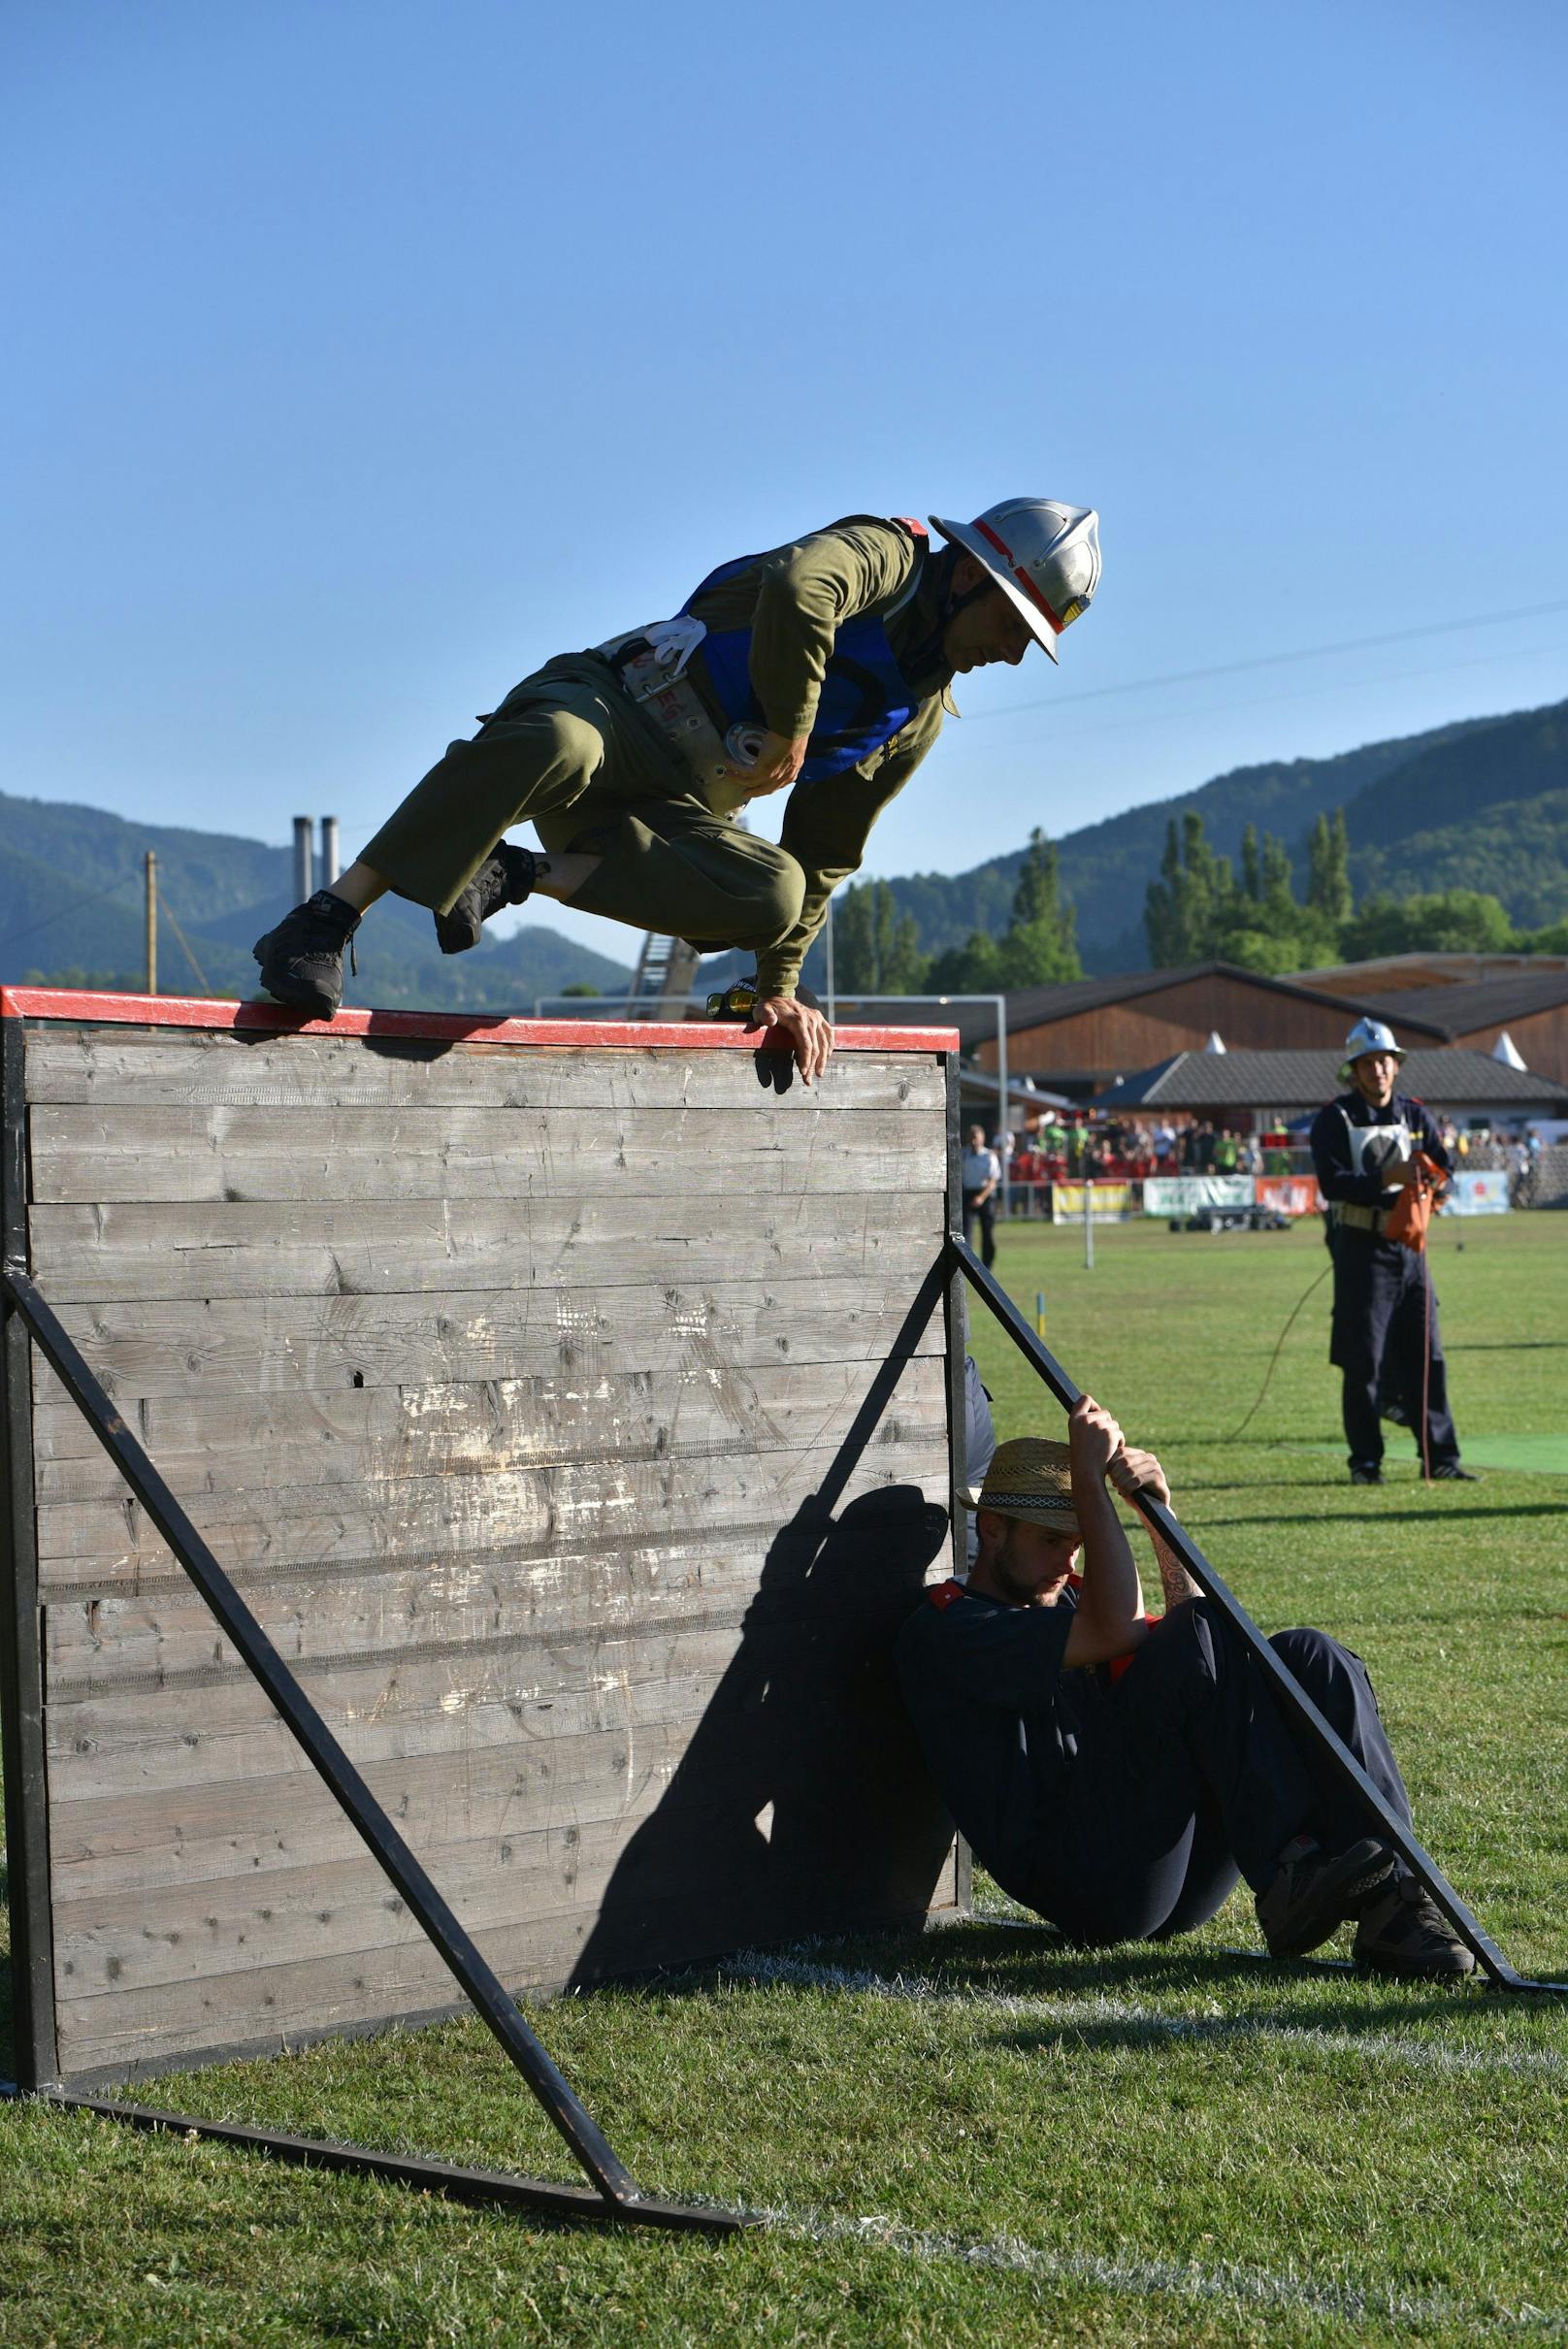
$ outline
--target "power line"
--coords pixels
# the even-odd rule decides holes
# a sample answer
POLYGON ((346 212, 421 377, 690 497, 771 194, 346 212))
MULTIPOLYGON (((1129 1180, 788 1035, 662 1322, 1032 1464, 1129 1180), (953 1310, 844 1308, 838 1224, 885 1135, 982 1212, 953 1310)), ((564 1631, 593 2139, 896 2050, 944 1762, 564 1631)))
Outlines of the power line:
POLYGON ((156 907, 166 917, 195 974, 202 992, 210 995, 212 991, 204 971, 162 888, 156 892, 156 907))
POLYGON ((1269 667, 1321 658, 1568 611, 1568 598, 1460 620, 1456 619, 1192 669, 1041 699, 976 713, 966 723, 1045 708, 1058 708, 1067 703, 1103 699, 1239 673, 1269 667))
POLYGON ((136 885, 128 878, 119 880, 92 893, 72 892, 69 885, 57 881, 55 885, 68 890, 71 901, 55 912, 23 929, 10 933, 7 943, 12 946, 33 935, 39 930, 76 911, 81 906, 89 905, 136 885))
MULTIPOLYGON (((84 907, 140 886, 131 878, 125 877, 92 893, 76 892, 69 884, 57 881, 55 885, 69 891, 70 902, 20 930, 8 933, 7 947, 14 947, 48 927, 84 907)), ((156 892, 156 904, 159 913, 167 919, 204 993, 212 994, 211 987, 192 947, 176 916, 161 885, 156 892)))
MULTIPOLYGON (((1119 731, 1127 732, 1156 727, 1171 730, 1196 719, 1243 714, 1315 697, 1319 687, 1297 687, 1278 693, 1186 708, 1176 715, 1147 711, 1141 716, 1088 720, 1082 726, 1071 723, 1052 732, 1052 743, 1119 731)), ((1435 674, 1454 675, 1463 670, 1549 659, 1563 660, 1563 647, 1556 645, 1524 652, 1510 652, 1422 666, 1402 671, 1388 671, 1356 680, 1354 690, 1363 694, 1395 683, 1418 680, 1435 674)), ((1446 722, 1456 729, 1488 723, 1484 719, 1461 719, 1446 722)), ((1419 731, 1441 731, 1440 727, 1419 731)))

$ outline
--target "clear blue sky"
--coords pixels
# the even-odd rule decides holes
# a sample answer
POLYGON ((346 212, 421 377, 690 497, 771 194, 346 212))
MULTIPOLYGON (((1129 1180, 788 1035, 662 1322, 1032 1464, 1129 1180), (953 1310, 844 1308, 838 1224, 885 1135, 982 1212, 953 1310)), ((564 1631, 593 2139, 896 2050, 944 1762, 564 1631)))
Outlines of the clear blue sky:
MULTIPOLYGON (((1075 12, 995 3, 564 8, 455 0, 13 0, 1 29, 7 357, 0 397, 9 488, 2 788, 282 841, 294 811, 338 812, 350 851, 438 752, 539 658, 672 610, 709 566, 856 509, 966 514, 1022 490, 1098 506, 1105 556, 1100 598, 1049 664, 969 681, 964 715, 876 832, 866 870, 953 869, 1258 758, 1313 753, 1568 694, 1568 321, 1564 302, 1568 15, 1555 0, 1320 0, 1311 8, 1111 0, 1075 12), (1350 640, 1357 650, 1152 689, 1144 681, 1350 640), (1552 603, 1555 613, 1376 646, 1361 640, 1552 603)), ((580 920, 574 933, 624 956, 627 933, 580 920)))

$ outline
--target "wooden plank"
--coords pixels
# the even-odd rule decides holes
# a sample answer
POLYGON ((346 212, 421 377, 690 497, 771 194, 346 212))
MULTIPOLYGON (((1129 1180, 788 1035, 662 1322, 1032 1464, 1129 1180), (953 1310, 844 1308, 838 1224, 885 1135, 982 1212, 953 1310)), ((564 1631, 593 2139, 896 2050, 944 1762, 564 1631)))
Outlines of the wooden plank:
MULTIPOLYGON (((710 1703, 668 1781, 677 1749, 665 1746, 656 1772, 637 1774, 628 1741, 596 1781, 586 1773, 570 1786, 534 1780, 514 1803, 500 1841, 475 1829, 467 1804, 445 1813, 456 1838, 424 1855, 467 1924, 482 1933, 508 1918, 530 1925, 568 1900, 592 1912, 595 1936, 617 1915, 638 1917, 650 1900, 696 1899, 745 1881, 766 1890, 802 1865, 816 1882, 816 1922, 831 1921, 833 1908, 888 1903, 890 1878, 907 1876, 912 1853, 924 1851, 917 1906, 940 1872, 948 1833, 916 1762, 909 1729, 891 1713, 892 1672, 885 1666, 879 1685, 863 1684, 851 1653, 840 1650, 825 1674, 820 1645, 803 1625, 758 1641, 746 1674, 710 1703)), ((312 1864, 296 1853, 263 1876, 240 1867, 223 1877, 170 1882, 150 1904, 138 1886, 61 1905, 61 1947, 73 1965, 72 1996, 114 1998, 213 1975, 232 1975, 237 2004, 251 1994, 245 1974, 271 1962, 310 1965, 329 1953, 370 1953, 405 1939, 408 1921, 370 1862, 352 1853, 312 1864)))
POLYGON ((168 1107, 157 1116, 155 1141, 144 1107, 38 1106, 30 1114, 32 1194, 35 1202, 515 1200, 610 1195, 683 1202, 714 1194, 802 1196, 940 1179, 945 1158, 945 1126, 941 1112, 864 1112, 851 1116, 812 1109, 686 1109, 646 1111, 305 1108, 168 1107))
MULTIPOLYGON (((735 1583, 679 1612, 629 1613, 612 1633, 598 1626, 460 1638, 451 1625, 444 1640, 396 1643, 369 1651, 320 1652, 287 1659, 315 1707, 359 1756, 456 1748, 538 1731, 562 1736, 602 1729, 610 1717, 678 1718, 690 1702, 675 1683, 724 1672, 751 1607, 758 1607, 754 1633, 805 1620, 844 1642, 856 1639, 857 1614, 784 1594, 761 1601, 735 1583)), ((292 1746, 255 1682, 228 1660, 214 1640, 207 1663, 103 1680, 84 1674, 64 1676, 50 1701, 48 1742, 58 1801, 133 1786, 150 1772, 166 1783, 259 1773, 263 1755, 291 1754, 292 1746), (245 1743, 245 1759, 231 1765, 226 1740, 245 1743)), ((922 1544, 908 1582, 941 1547, 934 1519, 932 1536, 922 1544)))
MULTIPOLYGON (((314 1868, 357 1856, 365 1847, 310 1769, 300 1766, 239 1781, 193 1779, 165 1787, 110 1790, 56 1802, 51 1812, 54 1899, 61 1909, 139 1892, 156 1914, 162 1890, 234 1876, 253 1884, 281 1870, 314 1868)), ((450 1748, 370 1761, 364 1771, 373 1792, 422 1855, 466 1836, 503 1846, 514 1831, 623 1815, 641 1805, 646 1791, 668 1785, 691 1743, 695 1725, 685 1720, 638 1723, 633 1743, 623 1722, 564 1737, 543 1731, 464 1750, 459 1763, 450 1748)))
MULTIPOLYGON (((335 1953, 366 1953, 405 1942, 417 1931, 379 1867, 363 1849, 339 1860, 164 1886, 153 1903, 140 1889, 58 1905, 55 1954, 60 1993, 75 2000, 122 1997, 159 1985, 227 1978, 243 2001, 241 1975, 335 1953)), ((469 1931, 478 1935, 570 1907, 592 1919, 604 1902, 632 1835, 658 1811, 669 1783, 646 1777, 633 1789, 610 1784, 603 1808, 575 1802, 543 1823, 518 1819, 502 1838, 470 1836, 421 1851, 420 1858, 469 1931)), ((685 1805, 686 1876, 660 1886, 667 1896, 682 1889, 701 1898, 707 1871, 690 1844, 702 1825, 739 1842, 741 1862, 761 1863, 762 1831, 715 1785, 704 1802, 685 1805)), ((819 1777, 794 1788, 786 1777, 776 1784, 771 1838, 795 1835, 787 1814, 792 1799, 814 1813, 832 1798, 819 1777)), ((874 1878, 879 1861, 866 1853, 867 1876, 874 1878)))
MULTIPOLYGON (((408 2017, 465 2011, 453 2002, 450 1976, 425 1941, 409 1940, 384 1947, 141 1990, 116 1998, 60 2002, 61 2057, 68 2083, 102 2076, 125 2077, 218 2049, 262 2052, 297 2045, 313 2036, 365 2028, 408 2017)), ((736 1947, 879 1923, 953 1905, 951 1852, 897 1885, 897 1906, 869 1883, 824 1882, 821 1872, 800 1861, 716 1890, 699 1905, 685 1883, 671 1897, 650 1896, 615 1941, 599 1936, 592 1911, 571 1906, 475 1936, 489 1963, 516 1992, 546 1992, 634 1966, 696 1962, 736 1947), (599 1961, 585 1955, 596 1943, 603 1952, 599 1961)))
MULTIPOLYGON (((364 1852, 338 1862, 165 1888, 152 1905, 139 1892, 60 1906, 55 1966, 61 1994, 77 2001, 122 1997, 162 1985, 200 1980, 228 1980, 242 2004, 246 1994, 241 1975, 334 1954, 363 1954, 410 1941, 418 1933, 379 1867, 364 1852)), ((553 1827, 517 1828, 505 1840, 505 1854, 494 1841, 465 1842, 421 1853, 421 1859, 468 1929, 477 1935, 567 1908, 591 1916, 622 1853, 627 1834, 657 1806, 663 1787, 647 1789, 623 1814, 579 1820, 565 1813, 553 1827)))
MULTIPOLYGON (((226 1567, 379 1560, 435 1554, 473 1557, 485 1550, 566 1545, 682 1536, 704 1522, 779 1525, 808 1502, 841 1464, 833 1446, 793 1452, 747 1450, 738 1439, 734 1451, 682 1460, 590 1463, 476 1476, 367 1480, 362 1486, 233 1489, 188 1495, 188 1515, 226 1567)), ((107 1587, 171 1565, 173 1557, 138 1504, 127 1498, 43 1505, 37 1512, 41 1582, 47 1594, 55 1579, 72 1585, 101 1576, 107 1587)), ((901 1440, 886 1419, 872 1435, 851 1478, 850 1490, 919 1480, 934 1466, 930 1439, 901 1440)))
POLYGON ((664 1217, 636 1197, 464 1202, 63 1205, 34 1207, 28 1220, 33 1272, 51 1302, 326 1294, 632 1286, 800 1273, 812 1261, 840 1276, 874 1270, 921 1235, 934 1252, 943 1234, 941 1191, 872 1188, 857 1193, 847 1184, 842 1195, 703 1198, 690 1217, 677 1199, 664 1217))
MULTIPOLYGON (((901 1620, 931 1567, 948 1559, 946 1515, 930 1502, 913 1511, 906 1495, 893 1517, 869 1495, 875 1517, 852 1504, 832 1533, 770 1551, 752 1589, 740 1576, 702 1590, 683 1611, 628 1608, 613 1630, 596 1623, 487 1632, 463 1640, 464 1618, 454 1615, 443 1639, 390 1641, 373 1652, 293 1652, 302 1643, 284 1630, 278 1646, 324 1718, 362 1765, 389 1757, 601 1732, 610 1725, 681 1719, 702 1709, 713 1681, 728 1672, 742 1634, 754 1643, 804 1624, 830 1649, 866 1654, 879 1623, 901 1620)), ((57 1802, 223 1779, 247 1780, 294 1767, 294 1746, 256 1683, 226 1661, 215 1635, 205 1663, 101 1682, 84 1674, 50 1684, 48 1720, 51 1792, 57 1802)), ((521 1601, 508 1620, 526 1626, 521 1601)))
POLYGON ((752 1108, 764 1097, 818 1112, 940 1109, 943 1101, 942 1061, 928 1051, 840 1054, 821 1086, 807 1091, 796 1082, 787 1056, 658 1048, 606 1051, 467 1043, 445 1048, 410 1043, 368 1047, 362 1039, 158 1030, 49 1028, 26 1032, 26 1098, 32 1102, 121 1105, 145 1111, 194 1102, 277 1109, 310 1106, 558 1109, 752 1108))
MULTIPOLYGON (((282 1390, 304 1392, 572 1371, 588 1381, 641 1369, 664 1376, 715 1356, 743 1371, 781 1359, 813 1362, 886 1358, 934 1250, 931 1234, 921 1234, 885 1254, 866 1275, 803 1274, 768 1280, 689 1280, 642 1289, 508 1289, 482 1295, 278 1296, 240 1300, 184 1299, 59 1305, 60 1318, 109 1392, 128 1403, 193 1392, 231 1397, 282 1390)), ((48 1404, 64 1394, 48 1366, 35 1356, 35 1391, 48 1404)))
MULTIPOLYGON (((62 1907, 235 1876, 252 1883, 278 1871, 335 1863, 364 1852, 363 1843, 310 1770, 298 1767, 244 1781, 196 1779, 165 1788, 108 1791, 56 1802, 51 1812, 54 1899, 62 1907)), ((620 1813, 647 1785, 667 1783, 690 1740, 690 1722, 645 1724, 633 1753, 623 1724, 564 1739, 538 1733, 464 1751, 459 1765, 450 1749, 371 1762, 364 1771, 374 1794, 420 1854, 455 1842, 460 1832, 502 1844, 512 1830, 559 1811, 564 1821, 620 1813)))
MULTIPOLYGON (((813 1535, 795 1539, 766 1527, 718 1528, 676 1543, 630 1545, 529 1560, 472 1557, 423 1558, 332 1576, 308 1567, 294 1576, 246 1578, 240 1587, 251 1612, 291 1665, 525 1639, 542 1641, 609 1634, 748 1602, 766 1573, 782 1579, 804 1568, 813 1535)), ((51 1705, 138 1677, 162 1687, 176 1676, 225 1670, 233 1659, 202 1599, 183 1576, 131 1589, 82 1589, 53 1597, 45 1614, 46 1668, 51 1705)), ((876 1562, 865 1502, 857 1516, 869 1572, 876 1562)), ((897 1526, 902 1511, 884 1520, 897 1526)))
MULTIPOLYGON (((702 1558, 792 1558, 818 1539, 815 1496, 810 1494, 783 1522, 742 1500, 735 1517, 708 1505, 689 1520, 639 1525, 634 1511, 613 1527, 582 1521, 558 1525, 542 1538, 499 1540, 482 1547, 450 1545, 440 1526, 429 1542, 410 1541, 370 1558, 349 1550, 337 1556, 269 1557, 224 1561, 232 1582, 251 1604, 408 1571, 425 1576, 433 1587, 448 1579, 458 1584, 485 1575, 545 1594, 552 1609, 571 1609, 575 1589, 597 1589, 603 1578, 617 1579, 630 1589, 666 1571, 705 1573, 702 1558)), ((185 1596, 194 1588, 182 1566, 170 1553, 146 1564, 83 1555, 75 1570, 69 1557, 52 1562, 48 1585, 50 1606, 98 1603, 117 1592, 157 1600, 185 1596)), ((930 1483, 930 1462, 913 1462, 909 1486, 887 1481, 862 1458, 849 1473, 841 1499, 861 1496, 856 1520, 864 1524, 869 1512, 897 1517, 907 1492, 930 1483), (887 1513, 875 1496, 887 1495, 887 1513)))
MULTIPOLYGON (((234 1487, 355 1486, 408 1477, 467 1476, 609 1459, 621 1464, 732 1452, 737 1441, 780 1451, 814 1449, 851 1423, 882 1369, 873 1363, 768 1364, 743 1372, 710 1355, 663 1378, 641 1371, 581 1382, 575 1374, 255 1397, 119 1398, 122 1413, 182 1501, 234 1487)), ((81 1412, 64 1399, 35 1413, 35 1477, 39 1502, 120 1497, 125 1486, 81 1412)), ((938 1354, 905 1369, 883 1420, 901 1435, 945 1436, 947 1405, 938 1354)))

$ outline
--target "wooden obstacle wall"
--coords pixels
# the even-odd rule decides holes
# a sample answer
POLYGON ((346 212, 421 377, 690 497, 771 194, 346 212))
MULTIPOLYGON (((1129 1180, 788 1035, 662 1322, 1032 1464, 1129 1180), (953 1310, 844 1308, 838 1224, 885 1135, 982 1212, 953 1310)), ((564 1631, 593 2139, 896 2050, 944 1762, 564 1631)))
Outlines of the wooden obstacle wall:
MULTIPOLYGON (((948 1032, 853 1034, 815 1089, 731 1028, 635 1028, 357 1014, 303 1030, 263 1007, 9 995, 5 999, 11 1242, 279 1650, 506 1982, 530 1989, 960 1904, 964 1878, 893 1694, 887 1647, 923 1582, 948 1572, 954 1384, 944 1296, 929 1285, 949 1211, 948 1032)), ((449 2008, 452 1985, 61 1387, 11 1320, 5 1342, 12 1652, 6 1757, 18 1962, 18 2072, 81 2083, 449 2008)))

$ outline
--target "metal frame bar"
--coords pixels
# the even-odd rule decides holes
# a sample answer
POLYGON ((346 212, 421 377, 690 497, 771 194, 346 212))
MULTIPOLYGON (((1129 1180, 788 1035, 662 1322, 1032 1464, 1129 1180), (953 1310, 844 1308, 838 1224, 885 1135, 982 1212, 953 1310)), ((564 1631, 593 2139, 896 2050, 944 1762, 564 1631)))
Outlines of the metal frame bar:
MULTIPOLYGON (((1379 1832, 1426 1889, 1500 1990, 1568 1996, 1568 1983, 1525 1978, 1512 1966, 1407 1827, 1392 1812, 1372 1781, 1168 1508, 1140 1493, 1131 1504, 1180 1561, 1263 1672, 1279 1704, 1305 1729, 1343 1787, 1356 1798, 1379 1832)), ((961 1272, 1063 1408, 1070 1410, 1083 1392, 1028 1324, 1021 1313, 958 1230, 949 1228, 945 1259, 961 1272)))
MULTIPOLYGON (((200 1592, 220 1627, 417 1922, 581 2166, 596 2191, 572 2201, 569 2190, 531 2180, 511 2180, 509 2198, 561 2210, 564 2195, 573 2215, 725 2232, 749 2222, 735 2213, 648 2202, 520 2013, 515 2003, 305 1693, 97 1379, 23 1265, 7 1260, 0 1277, 6 1298, 83 1415, 123 1480, 200 1592)), ((213 2125, 163 2115, 136 2120, 139 2107, 63 2097, 58 2100, 146 2127, 175 2127, 220 2135, 213 2125)), ((337 2147, 338 2166, 386 2169, 393 2158, 351 2147, 337 2147)), ((256 2131, 250 2139, 293 2159, 312 2158, 294 2140, 256 2131)))
MULTIPOLYGON (((642 2196, 626 2204, 609 2203, 594 2189, 371 2150, 336 2140, 307 2138, 243 2125, 207 2121, 152 2107, 48 2088, 39 2092, 36 2102, 122 2123, 140 2132, 202 2138, 266 2154, 292 2167, 376 2177, 471 2205, 545 2211, 559 2218, 727 2234, 764 2224, 760 2218, 724 2209, 675 2203, 642 2196)), ((0 2081, 0 2099, 12 2100, 20 2094, 12 2084, 0 2081)))
MULTIPOLYGON (((5 1821, 10 1881, 16 2065, 20 2078, 29 2088, 53 2078, 57 2072, 41 1643, 31 1439, 31 1347, 23 1321, 0 1289, 0 1748, 5 1778, 5 1821)), ((0 1020, 0 1270, 25 1269, 27 1246, 27 1153, 22 1044, 16 1022, 0 1020)))
MULTIPOLYGON (((966 1440, 967 1436, 967 1293, 962 1274, 948 1263, 945 1253, 938 1258, 937 1271, 943 1275, 943 1301, 949 1424, 949 1530, 955 1575, 965 1570, 962 1550, 968 1522, 959 1503, 960 1486, 967 1483, 966 1440)), ((962 1155, 963 1151, 962 1080, 958 1054, 948 1055, 945 1076, 946 1115, 945 1227, 950 1230, 963 1226, 962 1155)), ((964 1836, 956 1834, 955 1899, 961 1913, 972 1910, 972 1851, 964 1836)))

